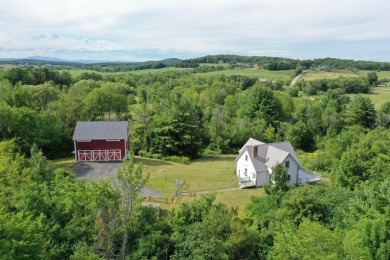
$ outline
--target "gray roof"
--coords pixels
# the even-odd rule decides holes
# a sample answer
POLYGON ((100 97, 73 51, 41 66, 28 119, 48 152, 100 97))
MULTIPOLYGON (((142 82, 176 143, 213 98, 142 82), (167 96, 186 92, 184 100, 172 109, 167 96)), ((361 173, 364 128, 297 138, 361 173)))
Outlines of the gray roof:
POLYGON ((73 140, 96 140, 117 139, 127 139, 129 135, 129 125, 128 121, 93 121, 91 122, 77 122, 75 130, 73 137, 73 140))
POLYGON ((289 153, 300 166, 301 164, 296 154, 294 149, 289 141, 285 142, 283 142, 273 143, 269 144, 275 147, 285 151, 289 153))
POLYGON ((249 139, 245 144, 240 150, 240 155, 244 150, 245 152, 245 147, 251 146, 250 147, 264 144, 264 143, 252 138, 249 138, 249 139))
POLYGON ((249 152, 251 160, 257 172, 261 172, 273 167, 278 163, 282 163, 289 155, 301 166, 300 162, 290 142, 283 142, 266 144, 252 138, 251 137, 241 149, 239 155, 236 160, 237 161, 244 152, 247 151, 249 152), (258 149, 257 156, 253 158, 251 148, 257 145, 258 149))

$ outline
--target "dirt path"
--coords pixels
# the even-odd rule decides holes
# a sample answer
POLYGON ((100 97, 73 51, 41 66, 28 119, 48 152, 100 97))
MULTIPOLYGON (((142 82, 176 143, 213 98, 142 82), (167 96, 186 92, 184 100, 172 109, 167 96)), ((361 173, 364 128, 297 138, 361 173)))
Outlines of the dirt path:
POLYGON ((308 71, 306 70, 304 71, 300 74, 295 77, 290 84, 289 87, 292 87, 290 88, 294 87, 294 86, 300 78, 302 76, 308 71))

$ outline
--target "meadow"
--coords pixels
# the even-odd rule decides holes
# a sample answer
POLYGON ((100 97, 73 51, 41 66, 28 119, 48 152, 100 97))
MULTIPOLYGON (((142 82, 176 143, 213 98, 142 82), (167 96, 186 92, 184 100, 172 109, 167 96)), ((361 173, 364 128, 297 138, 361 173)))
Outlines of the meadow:
MULTIPOLYGON (((376 109, 378 109, 386 102, 390 102, 390 87, 389 86, 385 87, 375 87, 372 92, 374 93, 366 94, 359 94, 361 95, 368 98, 373 102, 376 109)), ((357 95, 355 94, 346 94, 352 98, 357 95)))

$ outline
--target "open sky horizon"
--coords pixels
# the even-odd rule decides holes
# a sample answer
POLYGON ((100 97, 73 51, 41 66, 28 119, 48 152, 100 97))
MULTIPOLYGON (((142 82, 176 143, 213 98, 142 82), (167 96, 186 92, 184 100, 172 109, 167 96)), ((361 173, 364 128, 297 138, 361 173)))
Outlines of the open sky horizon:
POLYGON ((133 61, 159 60, 167 58, 179 58, 184 59, 217 54, 233 54, 251 56, 268 56, 298 59, 310 59, 327 57, 358 60, 385 61, 390 62, 390 1, 386 0, 365 1, 361 0, 318 0, 314 1, 302 0, 291 1, 281 0, 268 1, 264 0, 208 0, 162 0, 158 1, 144 0, 110 0, 63 0, 59 1, 39 0, 2 0, 0 12, 0 58, 23 58, 31 56, 41 56, 72 60, 110 60, 133 61))

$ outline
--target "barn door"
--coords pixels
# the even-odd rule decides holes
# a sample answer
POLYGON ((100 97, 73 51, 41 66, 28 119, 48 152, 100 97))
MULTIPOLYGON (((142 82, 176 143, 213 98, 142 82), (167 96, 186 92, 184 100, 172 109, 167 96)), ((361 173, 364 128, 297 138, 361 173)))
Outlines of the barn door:
POLYGON ((78 150, 78 155, 79 161, 91 161, 92 159, 92 151, 88 150, 80 150, 79 152, 78 150))
POLYGON ((93 160, 98 161, 102 161, 106 160, 106 150, 94 150, 93 153, 93 160))
POLYGON ((108 160, 121 160, 121 150, 117 149, 118 150, 109 150, 107 151, 108 155, 108 160))

